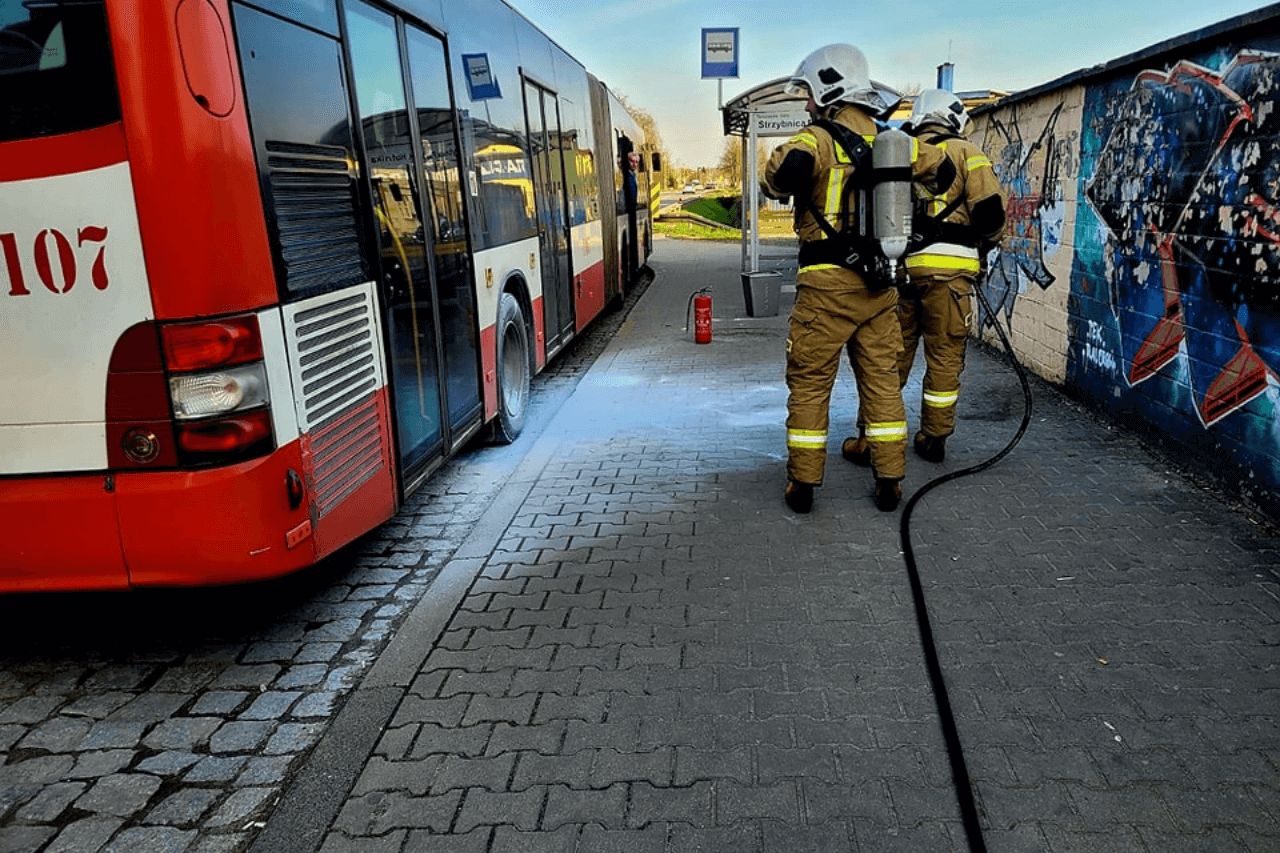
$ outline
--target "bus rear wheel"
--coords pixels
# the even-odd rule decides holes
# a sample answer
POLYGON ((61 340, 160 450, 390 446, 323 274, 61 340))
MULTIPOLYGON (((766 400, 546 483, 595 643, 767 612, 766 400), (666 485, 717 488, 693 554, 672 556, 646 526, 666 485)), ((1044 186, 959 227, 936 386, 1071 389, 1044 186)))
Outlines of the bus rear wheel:
POLYGON ((503 293, 499 305, 497 331, 497 375, 498 409, 491 431, 493 441, 498 444, 510 444, 519 436, 525 424, 531 391, 531 359, 528 330, 518 298, 509 293, 503 293))

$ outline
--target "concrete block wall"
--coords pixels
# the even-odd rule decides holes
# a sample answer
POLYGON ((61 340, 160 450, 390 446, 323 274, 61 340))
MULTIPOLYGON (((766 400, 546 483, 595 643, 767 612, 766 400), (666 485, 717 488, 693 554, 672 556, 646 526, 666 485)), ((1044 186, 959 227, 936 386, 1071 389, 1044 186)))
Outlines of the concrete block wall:
POLYGON ((992 312, 980 311, 979 334, 998 345, 991 324, 1001 322, 1023 363, 1043 378, 1172 453, 1256 508, 1280 521, 1280 103, 1280 5, 1274 5, 1023 92, 976 111, 969 134, 992 158, 1008 197, 1009 235, 991 257, 984 292, 992 312))

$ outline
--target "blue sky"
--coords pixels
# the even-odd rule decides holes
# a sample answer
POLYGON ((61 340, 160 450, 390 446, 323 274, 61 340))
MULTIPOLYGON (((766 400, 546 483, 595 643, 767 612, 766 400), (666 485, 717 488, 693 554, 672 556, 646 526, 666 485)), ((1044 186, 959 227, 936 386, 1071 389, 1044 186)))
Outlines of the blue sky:
POLYGON ((808 52, 827 43, 843 41, 859 47, 868 57, 872 77, 892 87, 934 87, 939 63, 953 62, 956 91, 987 89, 1014 91, 1029 88, 1271 4, 1254 0, 1077 0, 1073 2, 988 0, 888 2, 874 5, 863 0, 719 0, 508 0, 614 90, 655 118, 664 143, 680 166, 714 166, 724 147, 716 81, 700 78, 701 29, 739 27, 740 77, 723 81, 723 101, 774 78, 789 75, 808 52))

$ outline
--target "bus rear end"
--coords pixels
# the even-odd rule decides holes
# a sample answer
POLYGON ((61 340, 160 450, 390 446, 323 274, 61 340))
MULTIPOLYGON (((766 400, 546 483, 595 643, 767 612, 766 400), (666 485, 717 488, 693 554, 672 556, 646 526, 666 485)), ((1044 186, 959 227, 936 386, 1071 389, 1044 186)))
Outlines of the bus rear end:
POLYGON ((133 2, 37 2, 0 7, 0 591, 228 583, 276 576, 311 564, 394 513, 396 498, 379 324, 371 284, 282 307, 226 3, 155 0, 140 11, 133 2), (350 380, 359 361, 358 385, 332 385, 325 372, 334 365, 350 380))

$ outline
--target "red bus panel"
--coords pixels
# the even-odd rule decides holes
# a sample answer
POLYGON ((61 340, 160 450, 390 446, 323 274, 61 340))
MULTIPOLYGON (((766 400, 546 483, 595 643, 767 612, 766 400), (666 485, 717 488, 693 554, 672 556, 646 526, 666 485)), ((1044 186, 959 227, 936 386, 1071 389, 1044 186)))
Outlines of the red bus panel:
POLYGON ((137 210, 157 320, 214 315, 258 308, 278 301, 253 148, 236 64, 232 62, 230 19, 226 0, 151 1, 143 12, 126 4, 112 5, 108 13, 122 12, 125 19, 110 21, 129 157, 133 169, 137 210))
POLYGON ((0 479, 0 528, 4 533, 0 548, 0 592, 79 589, 106 589, 127 587, 129 580, 120 547, 114 501, 108 490, 108 478, 100 474, 71 477, 0 479))

